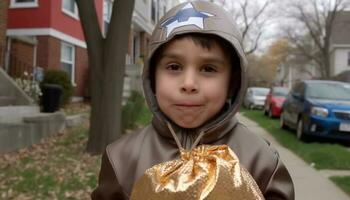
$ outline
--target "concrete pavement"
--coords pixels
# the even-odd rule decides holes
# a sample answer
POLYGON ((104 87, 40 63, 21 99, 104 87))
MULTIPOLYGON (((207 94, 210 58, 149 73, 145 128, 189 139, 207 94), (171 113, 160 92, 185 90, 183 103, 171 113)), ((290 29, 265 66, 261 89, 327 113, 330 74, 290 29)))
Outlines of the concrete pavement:
POLYGON ((238 115, 239 120, 244 124, 252 131, 260 135, 264 138, 268 140, 278 151, 282 160, 288 169, 292 177, 294 183, 295 191, 295 199, 298 200, 350 200, 350 197, 340 189, 336 185, 323 175, 301 159, 289 150, 281 146, 275 139, 256 123, 241 115, 238 115))

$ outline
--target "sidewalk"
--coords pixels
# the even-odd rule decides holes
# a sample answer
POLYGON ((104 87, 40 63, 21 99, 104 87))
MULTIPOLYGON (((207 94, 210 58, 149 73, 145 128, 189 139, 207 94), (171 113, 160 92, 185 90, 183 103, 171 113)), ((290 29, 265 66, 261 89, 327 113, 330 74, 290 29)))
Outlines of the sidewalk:
POLYGON ((311 167, 301 159, 289 150, 279 145, 275 139, 262 128, 260 127, 254 122, 241 115, 238 115, 239 121, 246 125, 252 131, 260 135, 264 138, 268 140, 278 151, 282 160, 288 169, 292 177, 294 183, 295 191, 295 200, 350 200, 350 197, 340 189, 332 182, 315 169, 311 167))

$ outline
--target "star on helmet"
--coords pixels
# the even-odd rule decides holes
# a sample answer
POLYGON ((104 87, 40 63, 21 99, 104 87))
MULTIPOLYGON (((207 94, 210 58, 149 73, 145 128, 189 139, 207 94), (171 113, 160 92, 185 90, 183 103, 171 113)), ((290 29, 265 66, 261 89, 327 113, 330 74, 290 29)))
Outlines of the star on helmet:
POLYGON ((166 27, 166 37, 168 37, 174 29, 180 27, 190 25, 194 25, 200 29, 204 29, 204 19, 215 15, 205 12, 200 12, 195 9, 191 3, 188 3, 180 10, 176 13, 176 15, 169 18, 164 21, 161 25, 162 27, 166 27))

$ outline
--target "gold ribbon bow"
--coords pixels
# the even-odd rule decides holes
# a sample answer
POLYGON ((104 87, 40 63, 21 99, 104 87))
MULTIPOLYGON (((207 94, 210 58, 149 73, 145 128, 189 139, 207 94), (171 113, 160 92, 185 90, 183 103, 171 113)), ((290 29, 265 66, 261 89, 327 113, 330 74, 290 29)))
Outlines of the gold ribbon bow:
POLYGON ((189 151, 182 148, 180 143, 169 123, 168 125, 180 150, 180 159, 170 161, 158 164, 147 170, 145 173, 135 184, 132 191, 131 200, 222 200, 263 200, 264 198, 257 184, 246 169, 240 165, 239 160, 233 151, 226 145, 202 145, 195 147, 204 133, 201 133, 189 151))

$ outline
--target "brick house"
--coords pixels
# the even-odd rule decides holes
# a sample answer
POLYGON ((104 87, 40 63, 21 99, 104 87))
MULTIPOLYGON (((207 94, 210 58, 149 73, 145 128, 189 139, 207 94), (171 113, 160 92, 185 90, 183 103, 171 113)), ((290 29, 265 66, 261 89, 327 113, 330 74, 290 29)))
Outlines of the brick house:
MULTIPOLYGON (((74 0, 56 0, 52 1, 44 0, 6 0, 8 5, 0 5, 0 9, 8 8, 6 39, 1 38, 1 32, 5 27, 0 14, 0 46, 2 40, 6 50, 0 64, 10 76, 15 77, 21 76, 25 71, 32 73, 48 69, 60 69, 66 71, 70 76, 75 89, 73 100, 80 100, 86 95, 88 72, 88 62, 86 45, 76 6, 74 0)), ((128 50, 126 64, 138 65, 141 69, 147 51, 148 39, 155 24, 170 6, 176 5, 177 1, 156 0, 135 0, 135 6, 129 40, 129 46, 128 50)), ((104 35, 108 28, 113 4, 114 0, 95 0, 95 6, 101 29, 104 35)))
MULTIPOLYGON (((76 7, 74 0, 59 0, 55 1, 39 0, 8 0, 8 12, 6 48, 4 67, 10 76, 15 77, 19 77, 26 71, 29 73, 34 73, 36 69, 60 69, 66 71, 70 76, 75 89, 74 97, 84 97, 84 89, 88 72, 88 63, 86 46, 76 7)), ((95 0, 97 14, 100 19, 101 28, 103 25, 103 0, 95 0)))

